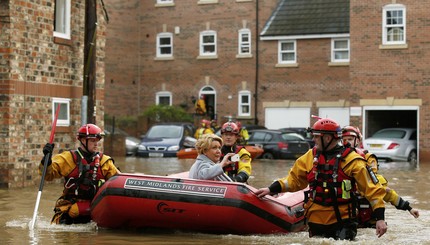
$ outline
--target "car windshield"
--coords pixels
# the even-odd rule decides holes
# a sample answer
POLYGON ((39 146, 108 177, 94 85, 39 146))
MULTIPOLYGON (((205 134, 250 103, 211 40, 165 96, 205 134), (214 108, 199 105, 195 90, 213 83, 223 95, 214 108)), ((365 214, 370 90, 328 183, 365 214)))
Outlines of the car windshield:
POLYGON ((181 128, 180 126, 166 125, 158 125, 152 127, 147 134, 147 137, 150 138, 180 138, 181 136, 181 128))
POLYGON ((382 130, 384 131, 379 131, 375 133, 372 137, 375 138, 390 138, 401 139, 405 136, 406 132, 402 130, 382 130))

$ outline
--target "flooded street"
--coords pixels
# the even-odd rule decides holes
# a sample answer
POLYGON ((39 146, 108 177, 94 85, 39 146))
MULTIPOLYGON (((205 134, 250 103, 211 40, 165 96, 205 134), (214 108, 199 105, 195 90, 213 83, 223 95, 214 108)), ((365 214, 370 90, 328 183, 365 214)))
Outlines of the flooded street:
MULTIPOLYGON (((399 210, 388 204, 386 211, 386 220, 388 224, 388 232, 382 237, 378 239, 375 235, 375 229, 359 229, 356 240, 352 242, 318 238, 309 238, 307 232, 303 232, 278 235, 255 235, 249 236, 227 235, 217 235, 171 231, 150 230, 138 231, 125 231, 102 229, 98 228, 94 223, 82 225, 50 225, 50 220, 53 214, 53 206, 62 191, 62 183, 47 183, 43 190, 35 229, 31 232, 28 225, 32 217, 38 189, 38 185, 31 188, 4 190, 0 190, 0 244, 137 244, 221 244, 230 245, 245 244, 403 244, 430 244, 430 209, 429 205, 430 189, 426 187, 430 180, 430 163, 421 163, 419 168, 410 167, 408 163, 381 163, 379 172, 387 178, 390 187, 397 191, 399 195, 410 202, 411 206, 420 210, 420 217, 416 220, 407 212, 399 210)), ((122 158, 116 157, 115 161, 123 173, 141 173, 157 175, 165 175, 184 171, 188 171, 194 160, 179 160, 175 158, 138 158, 132 157, 122 158)), ((250 184, 257 188, 267 186, 275 179, 286 175, 294 161, 277 160, 277 161, 260 160, 253 162, 253 175, 250 180, 250 184)))

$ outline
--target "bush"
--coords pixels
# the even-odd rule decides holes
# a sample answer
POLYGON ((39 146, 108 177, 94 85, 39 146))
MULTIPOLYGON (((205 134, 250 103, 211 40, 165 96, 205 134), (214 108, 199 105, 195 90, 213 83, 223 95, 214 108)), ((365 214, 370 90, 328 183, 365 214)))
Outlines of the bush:
POLYGON ((154 122, 158 123, 161 122, 193 122, 193 120, 192 116, 185 111, 185 110, 180 107, 173 106, 159 105, 153 105, 145 110, 142 115, 147 118, 150 122, 154 123, 154 122))

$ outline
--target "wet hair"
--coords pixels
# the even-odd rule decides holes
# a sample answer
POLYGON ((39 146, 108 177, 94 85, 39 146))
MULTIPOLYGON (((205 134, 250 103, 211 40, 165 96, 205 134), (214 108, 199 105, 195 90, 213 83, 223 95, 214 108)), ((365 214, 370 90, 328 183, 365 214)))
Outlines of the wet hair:
POLYGON ((198 140, 195 145, 195 147, 197 150, 199 154, 205 154, 203 153, 210 149, 211 146, 213 141, 218 141, 222 147, 223 143, 223 139, 218 136, 214 134, 203 134, 198 140))

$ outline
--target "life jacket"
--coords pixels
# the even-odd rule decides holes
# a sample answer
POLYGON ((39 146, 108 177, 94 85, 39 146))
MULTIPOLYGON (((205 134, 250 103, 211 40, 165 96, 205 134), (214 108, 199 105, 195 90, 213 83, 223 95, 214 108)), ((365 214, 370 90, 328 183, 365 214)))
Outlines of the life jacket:
POLYGON ((63 194, 66 199, 82 199, 91 200, 95 195, 98 189, 101 182, 105 179, 102 173, 100 163, 100 158, 101 160, 104 154, 100 153, 94 157, 94 160, 89 164, 86 159, 81 157, 81 155, 76 151, 70 151, 73 157, 76 167, 65 177, 65 181, 63 194))
POLYGON ((309 183, 309 194, 308 198, 312 198, 313 202, 325 206, 336 206, 340 204, 344 204, 351 203, 353 199, 353 195, 356 189, 355 179, 345 174, 343 170, 339 166, 342 160, 351 152, 352 148, 344 148, 336 157, 332 158, 327 161, 322 154, 316 153, 315 147, 313 150, 315 158, 314 159, 313 169, 307 175, 307 179, 309 183))
MULTIPOLYGON (((237 175, 239 166, 239 161, 237 161, 232 164, 228 164, 230 165, 224 167, 223 170, 231 177, 237 175)), ((234 150, 232 152, 236 154, 240 152, 240 151, 243 147, 244 146, 240 146, 234 145, 236 146, 230 147, 234 150)), ((221 159, 227 154, 230 153, 230 151, 226 150, 228 151, 222 152, 221 159)), ((224 149, 228 149, 227 146, 226 148, 222 148, 224 149)))

